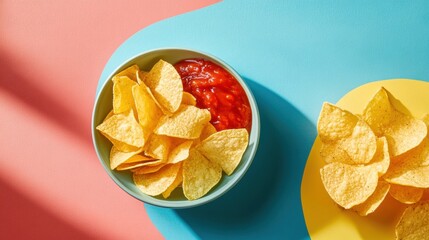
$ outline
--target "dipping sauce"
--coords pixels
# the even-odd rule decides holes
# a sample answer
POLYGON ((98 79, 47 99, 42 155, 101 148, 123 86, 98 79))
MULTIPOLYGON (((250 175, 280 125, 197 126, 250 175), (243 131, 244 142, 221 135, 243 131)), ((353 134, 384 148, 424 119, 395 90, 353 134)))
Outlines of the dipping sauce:
POLYGON ((250 132, 251 124, 251 110, 248 99, 245 92, 237 80, 229 72, 213 62, 203 59, 186 59, 179 62, 174 65, 182 79, 184 91, 191 93, 196 99, 197 107, 208 109, 211 114, 211 122, 218 131, 226 129, 245 128, 250 132))

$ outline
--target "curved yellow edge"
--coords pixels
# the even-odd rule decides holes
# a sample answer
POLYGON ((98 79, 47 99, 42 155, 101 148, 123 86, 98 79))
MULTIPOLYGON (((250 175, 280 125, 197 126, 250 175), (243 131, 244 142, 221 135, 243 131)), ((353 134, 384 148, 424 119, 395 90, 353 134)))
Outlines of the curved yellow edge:
MULTIPOLYGON (((319 151, 321 143, 318 137, 317 137, 308 157, 301 185, 301 196, 303 211, 308 231, 311 238, 319 240, 326 239, 395 239, 395 226, 405 206, 395 201, 388 195, 383 203, 373 214, 363 217, 352 211, 343 209, 333 202, 325 190, 320 178, 319 169, 325 164, 319 155, 319 151)), ((393 103, 396 107, 405 112, 408 110, 414 117, 420 118, 429 112, 429 82, 409 79, 392 79, 373 82, 363 85, 352 90, 339 100, 336 105, 356 114, 361 114, 368 102, 372 97, 381 87, 385 88, 396 98, 393 103)))

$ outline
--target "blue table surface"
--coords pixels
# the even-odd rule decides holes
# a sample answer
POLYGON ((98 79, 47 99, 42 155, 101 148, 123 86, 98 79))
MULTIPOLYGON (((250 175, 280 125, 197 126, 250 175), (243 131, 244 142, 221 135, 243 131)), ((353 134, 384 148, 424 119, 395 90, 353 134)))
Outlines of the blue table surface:
POLYGON ((259 147, 253 164, 244 178, 229 192, 212 203, 192 209, 174 210, 144 205, 152 221, 167 239, 257 239, 309 239, 302 210, 300 191, 302 177, 306 161, 316 135, 316 122, 323 101, 335 102, 352 89, 368 82, 393 78, 408 78, 429 81, 429 1, 304 1, 300 0, 276 1, 237 0, 223 2, 192 12, 164 20, 139 31, 123 43, 113 54, 107 63, 100 78, 97 91, 109 75, 124 61, 141 52, 156 48, 177 47, 196 49, 215 55, 225 61, 240 73, 255 95, 261 115, 261 135, 259 147))

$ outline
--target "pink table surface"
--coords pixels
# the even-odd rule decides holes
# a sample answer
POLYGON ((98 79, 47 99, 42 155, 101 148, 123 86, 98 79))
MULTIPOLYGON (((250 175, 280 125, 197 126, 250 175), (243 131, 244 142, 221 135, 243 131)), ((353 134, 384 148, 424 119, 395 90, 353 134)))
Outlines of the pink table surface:
POLYGON ((0 239, 163 239, 148 217, 143 204, 122 191, 106 174, 100 164, 93 149, 90 131, 90 123, 96 86, 104 65, 117 47, 135 32, 159 20, 213 4, 216 0, 184 0, 173 4, 169 0, 155 1, 144 0, 106 1, 2 0, 0 7, 0 239))

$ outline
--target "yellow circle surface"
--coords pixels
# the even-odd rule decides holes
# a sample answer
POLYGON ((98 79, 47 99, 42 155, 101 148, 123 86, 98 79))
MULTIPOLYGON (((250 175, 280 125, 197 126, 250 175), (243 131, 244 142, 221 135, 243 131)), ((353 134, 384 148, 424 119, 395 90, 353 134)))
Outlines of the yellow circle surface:
MULTIPOLYGON (((310 153, 308 157, 302 181, 301 190, 301 196, 303 211, 308 231, 311 239, 346 239, 350 240, 355 239, 395 239, 395 226, 406 206, 396 201, 388 195, 379 208, 373 213, 365 217, 360 216, 356 213, 350 210, 345 210, 338 206, 329 196, 325 190, 321 180, 319 170, 325 164, 319 155, 321 144, 320 139, 317 137, 310 153)), ((358 114, 362 113, 366 105, 375 93, 382 87, 386 88, 394 97, 393 105, 403 112, 408 112, 416 118, 420 118, 429 112, 429 82, 406 79, 392 79, 373 82, 366 84, 354 89, 346 94, 336 105, 353 113, 358 114)))

